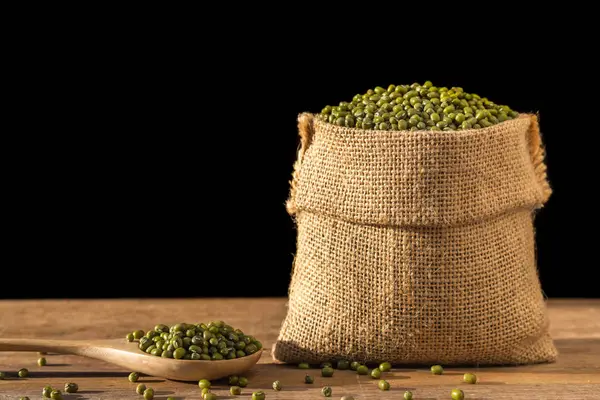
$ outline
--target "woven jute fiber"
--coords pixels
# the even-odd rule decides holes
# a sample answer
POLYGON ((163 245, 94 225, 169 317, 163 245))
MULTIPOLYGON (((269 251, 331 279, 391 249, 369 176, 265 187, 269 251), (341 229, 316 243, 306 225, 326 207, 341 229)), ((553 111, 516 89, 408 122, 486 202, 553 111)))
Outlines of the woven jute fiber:
POLYGON ((342 358, 366 362, 389 361, 398 364, 521 364, 554 361, 558 353, 548 332, 546 308, 537 273, 534 222, 535 213, 549 198, 551 189, 547 181, 543 147, 536 115, 527 115, 482 129, 451 132, 419 131, 415 132, 371 131, 338 127, 316 119, 309 113, 298 116, 301 145, 295 165, 287 208, 297 223, 297 248, 289 291, 288 311, 272 354, 276 360, 292 363, 304 361, 314 363, 342 358))

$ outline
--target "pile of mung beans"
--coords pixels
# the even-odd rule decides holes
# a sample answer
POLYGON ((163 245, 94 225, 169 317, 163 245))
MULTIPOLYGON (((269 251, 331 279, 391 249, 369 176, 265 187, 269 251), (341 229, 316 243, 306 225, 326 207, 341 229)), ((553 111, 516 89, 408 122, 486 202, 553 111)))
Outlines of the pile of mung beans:
POLYGON ((364 93, 355 95, 350 102, 341 101, 337 106, 325 106, 317 117, 325 121, 339 126, 371 130, 397 131, 410 130, 452 131, 483 128, 512 119, 517 118, 519 114, 506 105, 499 105, 480 95, 465 92, 462 87, 435 87, 430 80, 423 84, 415 83, 408 85, 391 85, 386 89, 379 86, 364 93))
POLYGON ((242 330, 236 329, 222 321, 212 321, 207 324, 203 323, 192 324, 180 323, 171 326, 159 324, 149 331, 137 330, 126 335, 128 342, 139 341, 138 348, 149 354, 166 358, 189 360, 217 360, 241 358, 253 354, 262 349, 262 343, 250 335, 246 335, 242 330))

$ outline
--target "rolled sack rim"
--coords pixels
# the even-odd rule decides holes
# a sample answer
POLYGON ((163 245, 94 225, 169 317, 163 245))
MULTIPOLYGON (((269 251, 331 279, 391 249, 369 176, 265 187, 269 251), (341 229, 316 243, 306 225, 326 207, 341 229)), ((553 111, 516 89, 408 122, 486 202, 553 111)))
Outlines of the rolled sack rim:
MULTIPOLYGON (((460 225, 480 222, 508 212, 526 209, 532 212, 542 207, 552 191, 547 180, 543 149, 536 114, 520 114, 518 118, 510 120, 484 128, 459 131, 380 131, 341 127, 318 119, 308 113, 302 113, 299 117, 303 140, 295 170, 288 210, 292 214, 307 211, 348 221, 370 225, 421 226, 450 225, 460 225), (379 135, 379 140, 402 144, 424 144, 417 150, 408 154, 411 164, 422 169, 421 174, 426 177, 420 180, 415 171, 403 164, 395 169, 408 171, 406 181, 419 183, 407 189, 398 185, 397 198, 366 194, 363 204, 355 204, 361 189, 377 192, 377 183, 369 182, 368 176, 357 186, 352 188, 352 159, 332 161, 340 163, 338 176, 323 176, 317 164, 326 164, 323 160, 315 162, 315 157, 327 155, 315 153, 328 151, 327 147, 360 145, 365 142, 365 135, 379 135), (482 185, 478 186, 471 182, 476 190, 472 193, 467 192, 436 198, 435 186, 439 181, 427 181, 426 176, 438 174, 452 187, 452 178, 442 175, 454 173, 460 177, 460 164, 456 171, 440 169, 436 170, 423 168, 423 163, 435 164, 435 155, 444 154, 444 149, 451 154, 463 143, 467 143, 471 138, 481 141, 491 138, 498 141, 497 148, 505 147, 516 152, 515 156, 522 165, 502 165, 502 159, 496 167, 477 159, 478 154, 466 155, 486 166, 488 170, 481 170, 481 175, 490 175, 481 179, 482 185), (494 179, 499 173, 507 193, 494 193, 494 179), (412 195, 401 191, 418 191, 409 207, 406 199, 412 195), (428 146, 432 144, 440 146, 432 151, 428 146), (515 181, 515 188, 510 187, 511 179, 515 181), (334 184, 336 190, 331 190, 328 184, 334 184), (350 171, 342 171, 346 166, 350 171)), ((377 170, 370 175, 379 177, 377 170)), ((391 192, 383 187, 380 192, 391 192)))

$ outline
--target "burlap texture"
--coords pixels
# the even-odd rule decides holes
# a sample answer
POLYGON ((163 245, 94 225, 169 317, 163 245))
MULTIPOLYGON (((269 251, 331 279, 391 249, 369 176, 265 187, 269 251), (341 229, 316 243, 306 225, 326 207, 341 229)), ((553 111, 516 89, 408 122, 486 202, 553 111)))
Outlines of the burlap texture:
POLYGON ((543 206, 552 192, 546 178, 544 154, 536 117, 528 115, 483 129, 452 132, 414 132, 368 131, 338 127, 315 119, 309 113, 299 116, 301 146, 295 166, 287 208, 297 221, 297 249, 289 292, 288 312, 273 350, 273 358, 286 362, 318 362, 340 358, 370 362, 389 361, 398 364, 516 364, 554 361, 557 353, 548 331, 548 319, 537 273, 533 220, 536 210, 543 206))

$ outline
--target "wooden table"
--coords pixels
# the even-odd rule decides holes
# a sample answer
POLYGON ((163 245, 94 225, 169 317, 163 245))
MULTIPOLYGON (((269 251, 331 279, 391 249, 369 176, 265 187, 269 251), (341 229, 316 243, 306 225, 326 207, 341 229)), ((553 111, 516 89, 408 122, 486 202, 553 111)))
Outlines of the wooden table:
MULTIPOLYGON (((123 337, 128 332, 139 328, 146 329, 158 322, 173 323, 170 316, 177 315, 179 322, 194 322, 221 319, 245 331, 253 333, 264 343, 265 351, 259 364, 247 374, 250 384, 238 398, 250 398, 252 391, 263 389, 267 394, 267 399, 321 399, 320 388, 325 385, 332 386, 334 400, 351 393, 356 399, 401 399, 404 390, 412 390, 415 399, 448 399, 452 388, 463 388, 468 399, 600 399, 600 300, 550 300, 548 304, 551 323, 551 331, 560 352, 558 363, 516 367, 462 368, 448 368, 443 376, 432 376, 426 368, 397 368, 384 376, 393 386, 390 392, 378 391, 376 381, 367 376, 358 376, 352 371, 336 371, 334 378, 321 378, 318 370, 310 371, 315 377, 314 385, 303 384, 304 371, 291 366, 278 365, 271 360, 270 350, 286 312, 285 299, 175 299, 147 300, 70 300, 0 301, 0 337, 91 338, 108 338, 123 337), (463 372, 476 372, 481 382, 472 386, 461 383, 463 372), (276 378, 282 382, 285 390, 275 393, 270 386, 276 378)), ((135 385, 127 380, 129 372, 109 364, 76 356, 48 355, 48 366, 37 367, 37 353, 0 353, 0 371, 9 372, 14 377, 17 370, 24 367, 30 369, 30 377, 25 379, 12 378, 0 382, 0 399, 15 399, 26 395, 33 399, 41 399, 41 389, 46 385, 63 387, 65 382, 79 383, 80 392, 64 398, 72 399, 142 399, 135 392, 135 385)), ((170 381, 154 377, 144 377, 139 380, 156 389, 156 400, 174 396, 179 399, 199 399, 200 390, 196 384, 170 381)), ((221 398, 230 398, 227 386, 222 383, 214 385, 214 392, 221 398)))

